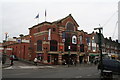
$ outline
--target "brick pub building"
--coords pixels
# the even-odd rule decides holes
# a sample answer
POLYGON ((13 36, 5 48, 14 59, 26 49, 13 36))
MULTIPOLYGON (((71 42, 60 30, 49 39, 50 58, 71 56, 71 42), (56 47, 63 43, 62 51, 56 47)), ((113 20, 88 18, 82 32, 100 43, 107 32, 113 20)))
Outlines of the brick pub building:
MULTIPOLYGON (((4 46, 7 46, 7 49, 10 48, 12 49, 11 52, 7 50, 6 54, 9 55, 13 54, 17 56, 19 58, 24 60, 28 60, 33 61, 36 56, 40 61, 40 63, 49 64, 62 64, 63 59, 64 60, 68 63, 69 61, 67 60, 77 60, 78 63, 84 62, 88 62, 96 56, 99 56, 99 51, 98 44, 95 43, 94 35, 97 33, 92 32, 94 33, 88 34, 89 33, 82 31, 84 30, 78 30, 78 27, 80 27, 74 19, 70 13, 68 16, 60 20, 52 22, 46 22, 46 21, 29 28, 29 35, 23 36, 15 39, 21 39, 22 42, 16 42, 15 40, 11 41, 8 41, 4 43, 4 46)), ((119 49, 120 44, 118 44, 118 42, 114 42, 115 44, 112 48, 113 52, 118 53, 116 54, 120 53, 120 47, 119 49), (117 44, 117 47, 116 45, 117 44)), ((107 50, 104 50, 105 53, 109 53, 107 47, 111 44, 107 45, 107 43, 103 45, 107 50)), ((109 42, 109 39, 105 40, 107 41, 108 40, 109 42)))
POLYGON ((31 40, 30 46, 31 44, 31 54, 33 54, 33 55, 32 59, 37 56, 42 61, 40 62, 51 64, 61 64, 63 60, 66 60, 68 62, 69 58, 70 59, 74 60, 75 58, 78 62, 82 62, 83 58, 87 63, 88 59, 88 51, 87 38, 92 37, 94 33, 92 35, 88 35, 86 32, 78 30, 79 25, 77 23, 71 15, 70 13, 68 16, 60 20, 53 22, 44 22, 40 24, 34 26, 30 28, 29 27, 31 39, 30 42, 31 40))

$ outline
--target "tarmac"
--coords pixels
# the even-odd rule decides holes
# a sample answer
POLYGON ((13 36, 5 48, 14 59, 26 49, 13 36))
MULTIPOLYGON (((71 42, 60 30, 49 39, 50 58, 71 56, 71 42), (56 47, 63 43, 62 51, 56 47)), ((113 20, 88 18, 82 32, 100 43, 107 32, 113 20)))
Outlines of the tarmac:
MULTIPOLYGON (((60 67, 63 68, 71 67, 69 68, 78 67, 86 67, 95 66, 97 69, 97 65, 91 64, 77 64, 76 66, 74 65, 68 65, 70 66, 66 65, 58 65, 44 64, 38 63, 36 67, 34 64, 34 62, 29 61, 17 60, 19 61, 14 61, 14 65, 12 66, 10 66, 10 61, 8 57, 7 56, 5 64, 0 63, 2 64, 2 67, 0 68, 5 69, 47 69, 45 68, 50 69, 51 69, 59 67, 60 69, 60 67)), ((120 80, 120 75, 113 75, 113 78, 118 78, 118 80, 120 80)))

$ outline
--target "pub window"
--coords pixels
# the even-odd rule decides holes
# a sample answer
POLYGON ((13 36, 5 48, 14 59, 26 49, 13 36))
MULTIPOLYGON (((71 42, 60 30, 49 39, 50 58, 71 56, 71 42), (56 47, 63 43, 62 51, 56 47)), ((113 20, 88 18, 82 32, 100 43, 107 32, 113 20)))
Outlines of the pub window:
POLYGON ((37 43, 37 51, 42 51, 42 40, 38 40, 37 43))
POLYGON ((50 51, 57 51, 57 46, 58 42, 55 40, 50 40, 50 51))

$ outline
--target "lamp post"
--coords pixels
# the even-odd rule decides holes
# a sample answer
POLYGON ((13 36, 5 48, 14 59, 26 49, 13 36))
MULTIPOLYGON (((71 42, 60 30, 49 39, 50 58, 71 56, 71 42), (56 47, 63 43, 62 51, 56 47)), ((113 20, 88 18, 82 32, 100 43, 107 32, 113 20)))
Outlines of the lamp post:
POLYGON ((22 42, 22 37, 25 35, 21 34, 19 35, 21 39, 21 44, 22 42))
POLYGON ((32 41, 31 40, 32 36, 28 36, 30 37, 30 46, 29 50, 30 50, 29 56, 29 60, 31 60, 32 50, 32 41))
POLYGON ((5 40, 2 42, 4 43, 3 48, 4 46, 2 57, 2 64, 5 64, 6 60, 6 56, 5 52, 6 54, 6 49, 7 47, 5 43, 7 40, 8 34, 9 33, 5 32, 5 40))
POLYGON ((68 66, 69 68, 70 60, 70 54, 71 44, 70 46, 71 42, 71 34, 69 33, 73 32, 69 30, 64 33, 66 34, 68 32, 69 36, 68 37, 69 46, 68 44, 68 66))
POLYGON ((19 35, 21 40, 20 44, 21 42, 20 49, 20 57, 21 59, 21 55, 22 49, 21 51, 22 41, 22 37, 25 35, 21 34, 19 35))
POLYGON ((94 28, 94 30, 99 30, 98 36, 99 42, 98 41, 99 45, 100 54, 100 58, 101 70, 101 76, 103 76, 103 62, 102 53, 102 49, 101 44, 102 46, 102 42, 101 39, 102 41, 101 34, 101 30, 104 28, 100 27, 98 28, 94 28))
POLYGON ((8 33, 6 31, 5 33, 5 41, 7 41, 7 39, 8 35, 7 37, 8 33))

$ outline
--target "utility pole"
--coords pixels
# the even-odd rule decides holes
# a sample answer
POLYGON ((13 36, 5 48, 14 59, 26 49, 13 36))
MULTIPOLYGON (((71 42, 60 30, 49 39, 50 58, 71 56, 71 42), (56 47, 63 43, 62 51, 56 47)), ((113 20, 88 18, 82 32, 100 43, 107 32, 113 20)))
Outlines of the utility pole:
POLYGON ((94 28, 94 30, 99 30, 98 37, 99 43, 98 41, 99 45, 100 57, 101 70, 101 76, 103 76, 103 64, 102 51, 102 46, 101 48, 102 43, 101 32, 101 30, 104 28, 100 27, 98 28, 94 28))

